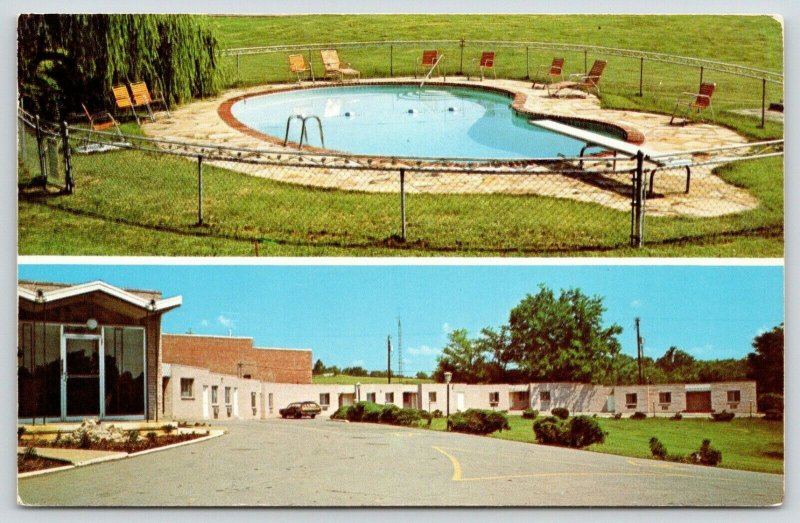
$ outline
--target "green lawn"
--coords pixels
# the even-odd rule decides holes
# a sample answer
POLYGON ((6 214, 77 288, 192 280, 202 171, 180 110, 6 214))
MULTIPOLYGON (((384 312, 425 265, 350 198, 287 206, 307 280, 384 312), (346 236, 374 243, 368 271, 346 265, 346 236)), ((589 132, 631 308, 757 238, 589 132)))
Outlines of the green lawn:
MULTIPOLYGON (((647 218, 644 249, 629 249, 629 213, 594 204, 538 196, 409 194, 407 198, 408 242, 397 242, 400 229, 398 195, 306 188, 209 167, 204 168, 205 227, 197 227, 196 163, 177 158, 128 151, 89 156, 72 156, 77 190, 72 196, 40 196, 22 191, 19 207, 19 254, 340 256, 345 255, 372 256, 670 256, 777 257, 783 256, 783 168, 781 159, 758 160, 722 168, 719 175, 757 196, 761 205, 752 211, 719 218, 647 218)), ((568 42, 647 50, 712 59, 780 71, 782 62, 780 25, 769 17, 541 16, 314 16, 292 17, 209 17, 223 48, 292 43, 361 40, 464 38, 568 42)), ((608 84, 604 84, 603 104, 668 112, 674 92, 696 87, 697 77, 677 73, 674 65, 647 64, 644 82, 649 94, 638 98, 639 61, 617 57, 610 62, 608 84)), ((725 109, 761 101, 750 81, 706 70, 720 86, 718 120, 753 138, 782 136, 782 126, 774 124, 757 130, 754 120, 725 113, 725 109)), ((236 60, 223 59, 231 85, 283 80, 286 55, 243 56, 238 77, 232 73, 236 60)), ((499 75, 524 77, 527 64, 547 63, 553 54, 502 48, 499 75)), ((343 49, 343 60, 354 62, 366 74, 386 75, 386 55, 374 49, 343 49)), ((394 50, 395 74, 409 73, 421 48, 412 45, 394 50)), ((20 171, 20 179, 38 168, 29 151, 20 171)), ((582 69, 583 53, 567 61, 582 69)), ((782 98, 781 92, 769 92, 770 102, 782 98)), ((125 132, 140 132, 128 123, 125 132)))
MULTIPOLYGON (((366 384, 383 384, 387 383, 387 378, 383 377, 355 376, 344 375, 328 376, 314 375, 312 378, 312 384, 332 384, 353 385, 357 383, 366 384)), ((408 384, 433 383, 432 379, 403 378, 393 377, 391 383, 408 384)))
MULTIPOLYGON (((771 473, 783 473, 783 424, 779 422, 770 422, 757 418, 736 418, 730 422, 713 422, 707 419, 685 419, 676 421, 665 418, 648 418, 644 420, 597 418, 601 426, 608 434, 604 443, 590 446, 585 450, 641 458, 650 458, 649 439, 656 436, 665 446, 670 454, 686 456, 700 447, 703 439, 710 439, 712 447, 722 451, 722 461, 719 467, 771 473)), ((516 416, 508 416, 512 430, 494 433, 489 437, 531 443, 536 443, 532 427, 533 421, 516 416)), ((435 430, 445 430, 444 419, 435 419, 431 428, 435 430)))

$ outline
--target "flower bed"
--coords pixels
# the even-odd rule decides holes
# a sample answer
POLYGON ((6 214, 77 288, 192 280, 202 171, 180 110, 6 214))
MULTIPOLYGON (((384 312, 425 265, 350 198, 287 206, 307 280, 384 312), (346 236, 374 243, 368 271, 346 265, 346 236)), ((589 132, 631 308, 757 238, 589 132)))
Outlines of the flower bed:
POLYGON ((59 467, 68 465, 68 463, 58 460, 36 456, 28 456, 20 453, 17 457, 18 474, 59 467))

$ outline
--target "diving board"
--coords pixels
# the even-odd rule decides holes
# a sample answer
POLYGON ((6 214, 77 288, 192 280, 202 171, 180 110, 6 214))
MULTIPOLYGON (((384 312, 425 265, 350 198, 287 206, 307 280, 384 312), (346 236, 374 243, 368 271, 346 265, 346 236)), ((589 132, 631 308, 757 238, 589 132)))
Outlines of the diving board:
POLYGON ((656 172, 662 168, 686 168, 686 178, 685 193, 689 192, 691 173, 691 160, 686 158, 655 157, 656 155, 647 149, 628 142, 547 119, 540 120, 530 120, 530 124, 585 142, 586 146, 581 150, 581 157, 586 148, 593 146, 601 147, 613 151, 615 155, 619 152, 634 159, 641 151, 644 160, 653 163, 657 166, 650 174, 649 193, 653 194, 653 185, 656 172))

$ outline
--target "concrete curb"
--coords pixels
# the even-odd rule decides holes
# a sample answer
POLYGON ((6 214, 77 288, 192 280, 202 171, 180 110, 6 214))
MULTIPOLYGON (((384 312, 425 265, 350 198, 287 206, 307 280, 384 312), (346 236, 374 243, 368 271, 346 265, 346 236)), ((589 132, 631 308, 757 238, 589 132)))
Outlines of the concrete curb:
POLYGON ((122 453, 86 460, 63 466, 18 474, 17 479, 23 479, 49 473, 53 473, 105 462, 137 457, 152 453, 171 449, 191 444, 203 442, 224 435, 228 431, 222 430, 214 430, 207 436, 195 439, 133 453, 122 453))

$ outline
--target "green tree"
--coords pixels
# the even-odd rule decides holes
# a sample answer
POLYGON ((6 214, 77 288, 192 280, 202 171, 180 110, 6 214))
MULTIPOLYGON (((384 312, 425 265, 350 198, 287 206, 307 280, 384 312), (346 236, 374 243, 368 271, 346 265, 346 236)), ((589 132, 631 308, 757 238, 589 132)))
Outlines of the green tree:
POLYGON ((685 382, 696 381, 698 378, 698 371, 696 359, 688 353, 672 345, 662 356, 655 361, 655 367, 663 371, 665 377, 665 381, 674 382, 685 382))
POLYGON ((774 393, 783 394, 784 390, 784 325, 780 324, 769 331, 758 335, 754 340, 752 345, 756 351, 747 355, 747 361, 749 368, 748 378, 756 380, 759 394, 766 393, 774 393))
POLYGON ((430 378, 427 373, 423 371, 420 371, 416 373, 416 377, 417 379, 426 380, 430 378))
POLYGON ((320 375, 325 373, 326 369, 325 365, 324 364, 321 359, 317 359, 312 369, 312 374, 315 375, 320 375))
POLYGON ((485 382, 488 376, 486 356, 482 344, 468 338, 468 332, 464 329, 456 329, 448 334, 449 341, 438 358, 438 366, 433 378, 442 382, 444 373, 448 371, 453 373, 453 381, 469 383, 476 383, 485 382))
POLYGON ((544 285, 540 285, 539 292, 534 295, 528 295, 511 311, 508 326, 510 338, 509 356, 526 374, 531 381, 562 381, 609 382, 613 380, 615 356, 619 354, 621 347, 616 337, 623 331, 619 325, 603 326, 601 317, 605 311, 601 297, 588 297, 578 289, 562 290, 558 296, 544 285))
POLYGON ((70 112, 80 111, 80 103, 86 103, 91 110, 114 106, 110 88, 115 84, 128 81, 143 80, 153 89, 160 87, 171 105, 193 97, 218 93, 221 83, 221 72, 217 66, 218 42, 202 16, 182 15, 124 14, 31 14, 20 16, 18 22, 18 71, 19 91, 27 109, 49 119, 62 118, 70 112))

